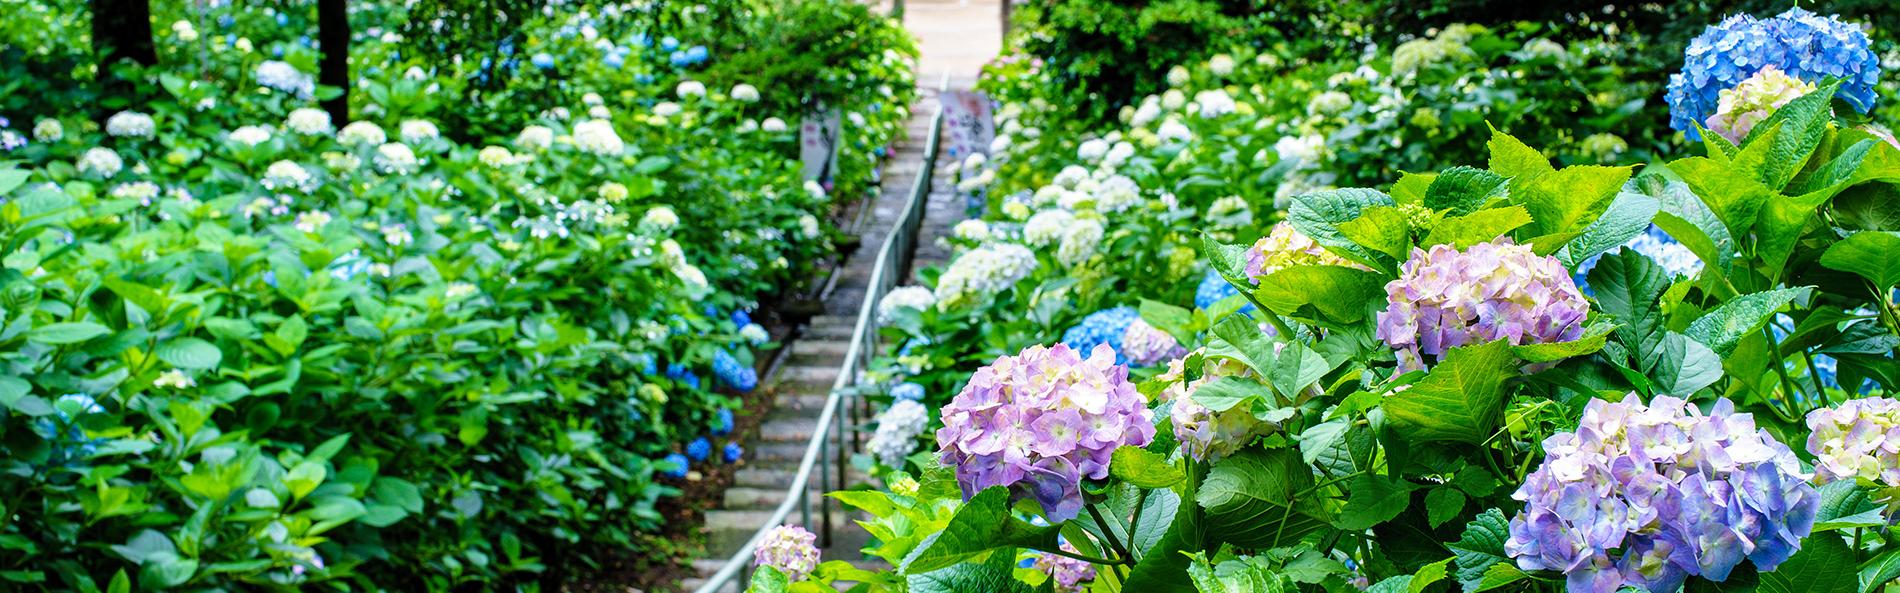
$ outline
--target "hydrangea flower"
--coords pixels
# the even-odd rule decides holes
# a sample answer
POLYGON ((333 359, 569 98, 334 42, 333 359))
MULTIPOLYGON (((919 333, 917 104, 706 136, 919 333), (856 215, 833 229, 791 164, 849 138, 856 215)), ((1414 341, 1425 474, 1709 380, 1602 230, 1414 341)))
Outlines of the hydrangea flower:
POLYGON ((731 434, 734 427, 734 415, 731 409, 721 408, 715 412, 714 418, 714 422, 711 428, 713 436, 725 436, 731 434))
POLYGON ((123 168, 123 161, 117 153, 110 149, 102 147, 94 147, 87 150, 75 164, 76 169, 82 174, 96 176, 100 178, 110 178, 117 175, 123 168))
POLYGON ((1808 413, 1806 423, 1811 432, 1805 449, 1817 458, 1814 466, 1817 482, 1825 483, 1841 480, 1863 480, 1880 484, 1886 487, 1900 487, 1900 402, 1889 397, 1849 400, 1834 408, 1821 408, 1808 413))
POLYGON ((921 401, 925 395, 925 391, 923 386, 919 384, 910 382, 906 382, 893 387, 890 393, 893 398, 899 400, 904 400, 921 401))
POLYGON ((668 468, 660 470, 662 475, 676 479, 682 479, 686 477, 689 470, 690 462, 684 455, 677 453, 671 453, 662 460, 662 463, 668 465, 668 468))
POLYGON ((758 378, 755 369, 748 365, 742 364, 728 352, 724 350, 717 350, 713 356, 713 373, 722 382, 732 388, 742 392, 750 392, 757 386, 758 378))
POLYGON ((121 111, 110 116, 106 123, 106 130, 109 136, 143 139, 149 139, 155 136, 155 120, 149 115, 134 111, 121 111))
POLYGON ((1400 277, 1386 284, 1389 307, 1377 315, 1376 335, 1397 351, 1400 372, 1426 368, 1428 356, 1434 359, 1454 347, 1503 339, 1514 345, 1572 341, 1580 338, 1589 306, 1569 274, 1554 257, 1536 255, 1528 245, 1517 245, 1505 239, 1494 242, 1477 244, 1462 252, 1442 243, 1427 250, 1414 249, 1411 257, 1402 265, 1400 277))
POLYGON ((667 377, 695 389, 700 388, 700 379, 693 371, 677 363, 669 363, 666 373, 667 377))
MULTIPOLYGON (((1652 225, 1648 229, 1611 252, 1616 252, 1627 249, 1646 256, 1672 276, 1683 276, 1693 278, 1698 276, 1703 266, 1699 256, 1658 227, 1652 225)), ((1586 260, 1578 266, 1574 277, 1580 289, 1589 291, 1583 281, 1600 260, 1603 253, 1586 260)))
POLYGON ((1162 143, 1183 143, 1193 140, 1194 136, 1192 131, 1184 124, 1176 120, 1170 119, 1162 123, 1156 130, 1155 135, 1162 143))
POLYGON ((763 344, 770 340, 770 335, 764 327, 757 324, 748 323, 740 328, 738 335, 748 343, 755 346, 763 344))
POLYGON ((413 173, 419 169, 419 163, 414 152, 406 144, 392 142, 383 144, 377 148, 374 162, 378 170, 387 175, 404 175, 413 173))
POLYGON ((412 144, 422 144, 439 137, 439 129, 431 121, 410 119, 399 123, 399 133, 404 142, 412 144))
POLYGON ((1141 187, 1132 179, 1123 175, 1114 175, 1103 180, 1094 192, 1095 210, 1105 213, 1115 213, 1125 211, 1141 202, 1141 187))
POLYGON ((315 181, 308 171, 295 162, 286 160, 275 161, 268 166, 263 177, 259 182, 266 188, 275 191, 294 191, 307 192, 314 189, 315 181))
POLYGON ((1230 297, 1239 296, 1239 291, 1215 270, 1208 270, 1205 274, 1197 287, 1194 300, 1195 306, 1201 309, 1210 308, 1213 304, 1230 297))
POLYGON ((821 555, 815 546, 816 535, 801 527, 793 525, 781 525, 770 530, 754 550, 754 565, 764 567, 769 566, 786 575, 790 582, 800 582, 816 568, 821 555))
POLYGON ((254 125, 240 126, 228 134, 228 140, 249 147, 254 147, 270 140, 271 132, 269 128, 254 125))
POLYGON ((691 461, 696 462, 703 461, 709 457, 711 453, 711 443, 704 437, 700 437, 689 443, 685 450, 686 455, 691 461))
POLYGON ((1056 259, 1065 266, 1074 267, 1086 262, 1095 255, 1106 233, 1104 226, 1100 220, 1093 218, 1079 218, 1071 223, 1057 246, 1056 259))
POLYGON ((1135 307, 1121 306, 1091 313, 1064 333, 1061 343, 1078 352, 1093 352, 1099 345, 1108 345, 1116 354, 1116 364, 1127 364, 1127 360, 1123 353, 1123 341, 1131 325, 1141 319, 1135 307))
POLYGON ((1671 76, 1666 97, 1671 110, 1671 126, 1688 134, 1691 139, 1700 139, 1696 127, 1718 111, 1721 91, 1733 88, 1771 65, 1795 79, 1816 83, 1832 77, 1844 80, 1836 95, 1864 113, 1872 108, 1880 75, 1878 58, 1869 47, 1869 38, 1858 25, 1845 23, 1833 16, 1822 16, 1797 7, 1767 20, 1740 13, 1707 28, 1686 47, 1682 71, 1671 76))
POLYGON ((941 412, 944 426, 936 434, 942 463, 955 467, 958 482, 966 499, 991 486, 1007 486, 1014 499, 1035 498, 1050 521, 1061 522, 1077 516, 1082 504, 1081 479, 1105 479, 1113 450, 1122 445, 1145 446, 1155 437, 1153 417, 1142 396, 1127 379, 1127 368, 1113 364, 1113 350, 1101 344, 1086 359, 1065 344, 1052 347, 1030 346, 1016 356, 1004 356, 975 372, 966 385, 941 412))
POLYGON ((896 399, 892 405, 877 417, 877 427, 867 446, 883 465, 891 467, 901 467, 905 458, 916 450, 918 436, 928 426, 929 412, 919 401, 908 399, 896 399))
POLYGON ((722 448, 722 459, 725 463, 730 464, 737 463, 743 457, 744 451, 743 447, 737 442, 729 442, 722 448))
POLYGON ((758 89, 752 85, 743 83, 739 83, 732 88, 729 94, 734 100, 747 103, 754 103, 760 100, 760 95, 758 89))
POLYGON ((1283 221, 1274 225, 1269 234, 1259 239, 1245 251, 1247 260, 1245 272, 1250 280, 1258 284, 1260 278, 1288 267, 1307 265, 1328 265, 1352 267, 1363 267, 1331 252, 1293 227, 1291 223, 1283 221))
POLYGON ((59 120, 50 118, 38 120, 33 129, 33 136, 35 140, 48 143, 61 141, 64 136, 63 126, 59 120))
POLYGON ((315 83, 312 77, 300 71, 294 66, 286 62, 274 60, 267 60, 260 63, 255 69, 255 76, 259 85, 288 94, 300 99, 308 100, 314 97, 315 83))
POLYGON ((1122 346, 1119 350, 1130 364, 1136 366, 1150 366, 1166 360, 1177 358, 1186 354, 1185 348, 1170 334, 1154 327, 1138 317, 1128 325, 1121 339, 1122 346))
POLYGON ((515 145, 540 150, 545 150, 552 145, 554 137, 553 131, 545 126, 531 125, 522 129, 515 139, 515 145))
POLYGON ((1194 400, 1193 395, 1202 386, 1223 377, 1248 375, 1250 371, 1242 364, 1222 358, 1204 357, 1201 378, 1185 381, 1186 356, 1171 360, 1167 370, 1155 379, 1169 384, 1157 397, 1164 401, 1171 401, 1170 420, 1183 453, 1193 459, 1212 462, 1225 457, 1252 443, 1256 438, 1277 429, 1276 425, 1260 421, 1245 406, 1237 406, 1218 413, 1194 400))
POLYGON ((625 143, 618 135, 611 122, 603 120, 585 120, 574 125, 573 136, 575 146, 584 151, 602 156, 619 156, 625 149, 625 143))
POLYGON ((373 123, 365 121, 355 121, 344 126, 338 133, 338 142, 347 147, 379 146, 387 142, 387 136, 383 129, 373 123))
POLYGON ((1021 245, 998 243, 976 248, 960 255, 939 278, 935 293, 940 307, 953 307, 991 296, 1008 289, 1035 270, 1038 264, 1034 254, 1021 245))
POLYGON ((968 219, 955 224, 952 229, 952 235, 961 240, 978 243, 988 240, 991 232, 988 224, 981 219, 968 219))
POLYGON ((1813 526, 1820 499, 1793 452, 1726 399, 1718 400, 1706 415, 1681 399, 1658 395, 1647 407, 1632 395, 1617 404, 1594 399, 1587 404, 1577 431, 1554 434, 1542 443, 1548 457, 1512 496, 1526 505, 1511 521, 1505 551, 1524 569, 1563 571, 1570 592, 1612 593, 1625 586, 1672 592, 1692 575, 1721 583, 1746 558, 1762 572, 1770 572, 1795 553, 1813 526))
POLYGON ((1026 221, 1022 229, 1024 241, 1030 245, 1041 247, 1050 245, 1060 241, 1074 221, 1074 215, 1066 210, 1051 209, 1038 212, 1026 221))
POLYGON ((1816 90, 1816 85, 1788 76, 1770 64, 1736 86, 1719 92, 1717 111, 1707 119, 1706 127, 1734 144, 1740 144, 1757 124, 1793 100, 1816 90))
POLYGON ((1308 110, 1313 113, 1324 115, 1335 115, 1345 110, 1351 106, 1352 98, 1344 92, 1336 91, 1326 91, 1316 95, 1309 101, 1308 110))
POLYGON ((920 311, 926 310, 936 305, 936 296, 930 289, 919 286, 906 286, 890 290, 878 303, 877 321, 881 325, 889 324, 894 320, 897 311, 908 309, 920 311))
MULTIPOLYGON (((1054 585, 1053 589, 1060 593, 1080 593, 1087 590, 1087 585, 1095 580, 1095 569, 1093 565, 1085 561, 1055 554, 1041 554, 1034 560, 1033 567, 1049 576, 1054 585)), ((1075 548, 1064 540, 1060 545, 1060 550, 1071 553, 1077 553, 1075 548)))

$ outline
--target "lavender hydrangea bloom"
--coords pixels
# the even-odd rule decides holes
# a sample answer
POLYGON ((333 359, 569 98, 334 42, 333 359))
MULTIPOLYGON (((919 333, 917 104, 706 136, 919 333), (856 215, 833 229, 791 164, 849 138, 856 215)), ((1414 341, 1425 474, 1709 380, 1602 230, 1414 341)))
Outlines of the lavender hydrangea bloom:
MULTIPOLYGON (((1079 593, 1086 590, 1089 583, 1095 580, 1095 567, 1088 562, 1054 554, 1042 554, 1034 559, 1033 568, 1047 574, 1054 584, 1053 589, 1060 593, 1079 593)), ((1076 549, 1066 541, 1060 543, 1060 549, 1066 552, 1076 553, 1076 549)))
POLYGON ((1303 265, 1332 265, 1354 267, 1361 267, 1347 259, 1327 251, 1323 246, 1301 233, 1288 222, 1283 221, 1275 225, 1267 235, 1259 239, 1246 250, 1247 263, 1245 269, 1248 279, 1256 283, 1262 277, 1288 267, 1303 265))
POLYGON ((754 565, 771 567, 785 574, 791 582, 801 581, 816 568, 820 555, 815 546, 816 535, 803 528, 793 525, 781 525, 770 530, 754 551, 754 565))
POLYGON ((1146 446, 1155 436, 1153 413, 1145 406, 1145 399, 1127 379, 1127 368, 1113 364, 1114 352, 1106 345, 1097 345, 1087 359, 1065 344, 1029 347, 1016 356, 1004 356, 975 372, 966 385, 941 412, 944 426, 936 433, 941 462, 954 467, 965 499, 991 486, 1007 486, 1015 499, 1034 497, 1050 521, 1059 522, 1074 518, 1082 507, 1081 479, 1105 479, 1113 451, 1121 445, 1146 446))
POLYGON ((1062 343, 1079 352, 1093 352, 1098 345, 1108 345, 1115 353, 1116 364, 1127 364, 1127 359, 1123 352, 1123 338, 1131 324, 1139 320, 1139 314, 1133 307, 1123 306, 1099 311, 1086 316, 1080 323, 1064 332, 1062 343))
POLYGON ((1844 80, 1836 95, 1863 113, 1872 108, 1880 72, 1879 60, 1869 47, 1869 38, 1859 26, 1843 22, 1832 16, 1824 17, 1798 7, 1766 20, 1741 13, 1708 28, 1686 48, 1682 71, 1671 76, 1666 99, 1671 109, 1671 126, 1688 134, 1691 139, 1700 139, 1696 127, 1717 111, 1720 91, 1734 87, 1766 66, 1773 66, 1798 79, 1816 83, 1832 77, 1844 80))
POLYGON ((1142 319, 1137 318, 1128 325, 1120 341, 1123 346, 1119 350, 1128 363, 1135 366, 1149 366, 1186 355, 1186 350, 1173 336, 1152 326, 1142 319))
POLYGON ((1222 412, 1216 412, 1194 400, 1193 395, 1199 387, 1223 377, 1248 375, 1252 372, 1244 365, 1225 358, 1205 357, 1201 377, 1191 381, 1185 380, 1185 357, 1171 360, 1167 371, 1157 376, 1155 380, 1170 383, 1156 396, 1161 400, 1174 402, 1169 411, 1173 432, 1184 454, 1195 460, 1213 462, 1232 454, 1251 443, 1258 437, 1277 429, 1276 425, 1260 421, 1244 406, 1236 406, 1222 412))
POLYGON ((1693 575, 1721 583, 1746 558, 1766 573, 1794 554, 1813 526, 1820 498, 1792 451, 1723 398, 1705 415, 1683 400, 1659 395, 1647 407, 1631 396, 1618 404, 1593 399, 1586 406, 1577 431, 1555 434, 1544 441, 1545 461, 1512 496, 1526 506, 1511 522, 1505 550, 1524 570, 1552 570, 1564 572, 1570 592, 1611 593, 1625 586, 1671 592, 1693 575))
POLYGON ((1811 432, 1805 449, 1817 458, 1814 467, 1817 481, 1823 483, 1841 480, 1864 480, 1888 487, 1900 487, 1900 401, 1883 397, 1850 400, 1834 408, 1821 408, 1807 414, 1806 423, 1811 432))
POLYGON ((1516 245, 1506 239, 1459 251, 1447 245, 1434 245, 1429 251, 1414 249, 1411 258, 1402 265, 1400 277, 1386 285, 1389 307, 1378 314, 1376 336, 1397 350, 1400 372, 1426 368, 1426 357, 1437 357, 1454 347, 1503 339, 1514 345, 1572 341, 1581 337, 1588 304, 1565 269, 1554 257, 1538 256, 1526 245, 1516 245))

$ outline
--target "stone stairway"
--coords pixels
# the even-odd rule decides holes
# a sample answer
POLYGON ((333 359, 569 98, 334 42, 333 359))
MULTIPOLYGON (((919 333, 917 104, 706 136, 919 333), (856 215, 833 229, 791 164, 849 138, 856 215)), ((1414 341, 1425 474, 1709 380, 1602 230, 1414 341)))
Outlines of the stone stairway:
MULTIPOLYGON (((938 104, 933 86, 921 92, 908 123, 908 136, 885 166, 881 193, 870 206, 873 210, 860 231, 862 240, 857 251, 849 256, 825 302, 825 313, 812 318, 791 345, 784 363, 766 382, 776 385, 777 401, 756 433, 748 438, 745 457, 719 509, 708 511, 703 528, 708 545, 703 556, 692 564, 699 576, 681 583, 683 592, 696 589, 771 518, 773 511, 783 502, 845 356, 878 253, 903 208, 922 165, 931 119, 938 104)), ((927 255, 940 262, 944 254, 936 243, 962 215, 962 199, 947 193, 949 186, 940 178, 933 186, 919 240, 919 255, 927 255), (950 218, 939 210, 954 211, 958 218, 950 218)), ((866 559, 860 551, 869 536, 852 522, 859 517, 834 504, 831 520, 833 540, 823 551, 823 560, 846 560, 870 569, 882 567, 880 562, 866 559)), ((820 522, 823 487, 816 469, 811 477, 812 522, 820 522)), ((855 470, 846 473, 845 484, 864 482, 868 477, 855 470)), ((736 593, 744 588, 736 581, 721 591, 736 593)), ((795 510, 787 521, 797 522, 800 517, 795 510)), ((875 426, 864 426, 866 434, 875 426)), ((836 463, 835 458, 820 461, 836 463)))

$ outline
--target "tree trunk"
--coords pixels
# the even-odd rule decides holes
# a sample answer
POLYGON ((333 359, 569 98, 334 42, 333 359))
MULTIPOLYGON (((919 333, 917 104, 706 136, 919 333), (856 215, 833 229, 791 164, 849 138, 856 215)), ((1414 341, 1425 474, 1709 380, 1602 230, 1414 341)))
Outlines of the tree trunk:
POLYGON ((347 0, 318 0, 319 28, 318 39, 322 53, 320 65, 319 84, 336 87, 342 91, 338 96, 322 102, 322 106, 330 115, 335 125, 340 127, 349 121, 349 94, 352 87, 348 61, 351 35, 347 9, 347 0))
POLYGON ((129 60, 145 66, 154 66, 158 62, 151 25, 149 0, 90 0, 92 16, 91 33, 97 63, 96 80, 99 84, 100 102, 94 106, 98 120, 102 122, 109 114, 142 103, 136 95, 137 87, 132 81, 120 79, 112 74, 112 66, 123 60, 129 60))

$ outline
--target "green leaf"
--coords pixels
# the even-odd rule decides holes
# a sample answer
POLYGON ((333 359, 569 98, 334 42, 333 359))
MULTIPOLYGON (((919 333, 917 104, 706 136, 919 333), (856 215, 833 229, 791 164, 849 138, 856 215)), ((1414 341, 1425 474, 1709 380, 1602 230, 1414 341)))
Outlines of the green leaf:
POLYGON ((140 568, 139 585, 142 590, 160 590, 173 588, 187 583, 198 570, 198 561, 194 559, 182 558, 173 552, 161 551, 146 557, 140 568))
POLYGON ((198 338, 185 337, 168 340, 158 345, 155 352, 159 359, 175 367, 183 369, 215 369, 222 360, 222 352, 215 345, 198 338))
POLYGON ((1123 446, 1113 452, 1110 467, 1111 476, 1141 488, 1168 488, 1186 478, 1182 469, 1169 463, 1166 457, 1135 446, 1123 446))
POLYGON ((1500 563, 1489 566, 1482 575, 1475 588, 1469 588, 1465 591, 1472 593, 1494 590, 1532 577, 1525 573, 1511 563, 1500 563))
POLYGON ((1490 242, 1507 233, 1528 224, 1532 221, 1529 213, 1523 206, 1512 205, 1504 207, 1484 209, 1462 216, 1446 218, 1435 224, 1419 247, 1429 247, 1433 245, 1446 244, 1461 250, 1480 243, 1490 242))
POLYGON ((785 593, 789 585, 789 580, 787 576, 776 568, 768 565, 763 565, 756 568, 744 593, 785 593))
POLYGON ((371 488, 371 493, 374 499, 382 503, 392 505, 411 513, 422 513, 424 509, 424 499, 418 487, 409 481, 398 478, 384 476, 375 478, 371 488))
POLYGON ((1519 362, 1512 354, 1507 342, 1499 340, 1480 345, 1454 348, 1423 378, 1404 391, 1388 397, 1383 405, 1388 423, 1414 443, 1442 442, 1483 443, 1491 436, 1502 419, 1505 381, 1517 376, 1519 362))
POLYGON ((27 332, 27 338, 32 342, 49 345, 65 345, 87 341, 111 333, 108 328, 100 324, 89 322, 66 322, 64 323, 55 323, 33 328, 27 332))
POLYGON ((1138 309, 1141 318, 1151 326, 1164 332, 1175 338, 1179 344, 1193 344, 1199 332, 1195 324, 1193 310, 1143 298, 1138 309))
POLYGON ((1411 228, 1408 222, 1408 217, 1395 206, 1369 206, 1362 209, 1357 218, 1341 222, 1337 226, 1339 233, 1350 241, 1373 252, 1386 255, 1397 260, 1404 261, 1412 245, 1410 238, 1411 228))
POLYGON ((1307 318, 1325 318, 1344 324, 1354 323, 1368 316, 1368 302, 1383 302, 1383 277, 1374 272, 1350 267, 1326 265, 1301 265, 1284 268, 1259 278, 1259 287, 1254 294, 1259 303, 1278 314, 1307 318))
POLYGON ((1646 230, 1661 208, 1660 202, 1655 198, 1646 195, 1626 192, 1617 194, 1601 217, 1587 226, 1580 235, 1567 244, 1563 252, 1563 262, 1567 268, 1574 269, 1592 257, 1623 245, 1646 230))
POLYGON ((909 593, 971 593, 975 592, 998 593, 1032 593, 1032 589, 1026 584, 1014 578, 1010 563, 1014 559, 999 557, 986 564, 961 564, 934 571, 923 572, 907 571, 906 581, 909 593))
POLYGON ((1467 524, 1460 540, 1449 545, 1457 567, 1456 576, 1463 589, 1467 592, 1482 590, 1491 582, 1487 573, 1494 565, 1503 565, 1515 569, 1504 549, 1504 543, 1509 537, 1508 520, 1500 510, 1493 508, 1479 514, 1467 524))
POLYGON ((1523 177, 1533 177, 1553 172, 1554 168, 1544 155, 1515 138, 1491 126, 1492 135, 1487 144, 1489 152, 1488 168, 1493 172, 1506 177, 1518 178, 1523 177))
POLYGON ((292 315, 283 319, 273 334, 266 336, 265 341, 267 345, 281 356, 289 356, 296 352, 306 338, 308 332, 306 322, 298 315, 292 315))
POLYGON ((1860 593, 1878 593, 1900 577, 1900 549, 1889 550, 1866 562, 1860 569, 1858 573, 1859 588, 1860 593))
POLYGON ((14 164, 7 164, 4 168, 0 168, 0 195, 4 195, 9 193, 23 185, 30 176, 30 172, 16 169, 14 164))
POLYGON ((1248 449, 1215 464, 1201 484, 1196 499, 1205 511, 1208 536, 1214 540, 1251 548, 1268 548, 1286 545, 1326 526, 1334 517, 1318 496, 1293 497, 1313 486, 1312 472, 1302 462, 1298 454, 1288 449, 1248 449))
POLYGON ((1854 554, 1840 538, 1832 535, 1804 538, 1798 552, 1771 572, 1761 573, 1758 591, 1765 593, 1859 593, 1858 570, 1854 554))
POLYGON ((1363 474, 1351 480, 1347 502, 1334 521, 1334 526, 1346 531, 1362 531, 1395 518, 1409 506, 1411 491, 1418 487, 1404 480, 1373 474, 1363 474))
POLYGON ((1447 576, 1448 567, 1453 559, 1448 559, 1426 565, 1414 573, 1412 581, 1408 589, 1409 593, 1422 593, 1429 586, 1443 580, 1447 576))
POLYGON ((1645 361, 1653 361, 1648 375, 1657 394, 1686 398, 1697 391, 1714 383, 1723 377, 1722 361, 1720 356, 1703 344, 1676 332, 1666 332, 1654 356, 1646 357, 1645 361))
POLYGON ((1610 332, 1615 329, 1615 324, 1598 323, 1587 327, 1583 335, 1576 340, 1560 342, 1511 346, 1510 351, 1520 360, 1533 363, 1552 362, 1594 353, 1602 349, 1610 332))
POLYGON ((1778 289, 1743 295, 1728 302, 1692 322, 1684 333, 1689 337, 1707 346, 1718 354, 1725 356, 1734 351, 1737 344, 1743 337, 1759 331, 1772 317, 1774 313, 1795 299, 1807 294, 1809 287, 1778 289))
MULTIPOLYGON (((1165 533, 1143 553, 1140 560, 1131 568, 1123 590, 1159 593, 1190 593, 1195 589, 1187 578, 1190 567, 1190 556, 1206 551, 1210 546, 1205 533, 1206 526, 1201 507, 1193 502, 1197 497, 1198 478, 1184 481, 1179 496, 1172 501, 1175 508, 1165 533)), ((1160 490, 1150 494, 1150 501, 1173 495, 1173 491, 1160 490)), ((1158 509, 1151 508, 1143 513, 1143 523, 1147 523, 1151 512, 1158 509)), ((1138 525, 1137 540, 1145 530, 1138 525)), ((1167 504, 1165 500, 1156 504, 1167 504)))
POLYGON ((1447 487, 1436 487, 1426 494, 1425 501, 1429 526, 1436 528, 1452 519, 1457 517, 1463 510, 1466 500, 1465 495, 1456 489, 1447 487))
POLYGON ((1830 246, 1819 260, 1822 265, 1831 269, 1856 274, 1867 280, 1883 291, 1900 283, 1900 232, 1864 231, 1852 235, 1830 246))
POLYGON ((1766 186, 1777 190, 1786 186, 1805 166, 1821 143, 1832 119, 1831 103, 1841 82, 1837 80, 1789 102, 1753 128, 1743 142, 1743 149, 1734 159, 1743 169, 1758 171, 1757 178, 1766 186))
MULTIPOLYGON (((1725 226, 1731 236, 1740 237, 1748 235, 1754 227, 1763 205, 1773 197, 1773 192, 1755 179, 1735 170, 1728 165, 1703 157, 1691 157, 1672 162, 1669 166, 1691 189, 1725 226)), ((1681 237, 1671 230, 1672 236, 1681 237)))
POLYGON ((1397 203, 1389 196, 1376 190, 1365 188, 1346 188, 1317 192, 1296 197, 1287 212, 1287 219, 1298 231, 1322 245, 1343 250, 1367 261, 1372 261, 1372 252, 1345 237, 1338 228, 1339 224, 1358 218, 1364 208, 1375 206, 1393 206, 1397 203))
POLYGON ((1312 385, 1320 380, 1337 365, 1298 342, 1289 342, 1276 353, 1273 367, 1269 371, 1268 379, 1278 393, 1289 400, 1300 400, 1299 395, 1312 385))
POLYGON ((1495 172, 1464 166, 1457 166, 1443 171, 1431 181, 1424 195, 1423 203, 1426 207, 1436 210, 1448 210, 1455 215, 1464 215, 1478 210, 1491 200, 1505 196, 1508 188, 1508 178, 1495 172))
POLYGON ((1816 533, 1848 528, 1881 526, 1887 524, 1883 512, 1886 506, 1873 500, 1868 491, 1859 486, 1852 480, 1838 480, 1819 487, 1820 501, 1813 530, 1816 533))
POLYGON ((1013 517, 1009 509, 1009 494, 1006 488, 998 486, 983 490, 963 505, 941 531, 928 537, 904 560, 902 568, 905 573, 926 573, 953 566, 963 562, 977 559, 999 548, 1025 547, 1042 550, 1057 550, 1060 526, 1035 526, 1013 517))
POLYGON ((1632 167, 1572 166, 1525 180, 1512 180, 1511 197, 1513 203, 1524 206, 1533 218, 1527 231, 1532 237, 1582 231, 1603 214, 1633 173, 1632 167))
POLYGON ((1353 424, 1347 419, 1335 419, 1308 427, 1297 436, 1302 456, 1302 461, 1310 465, 1315 464, 1342 446, 1353 424))

